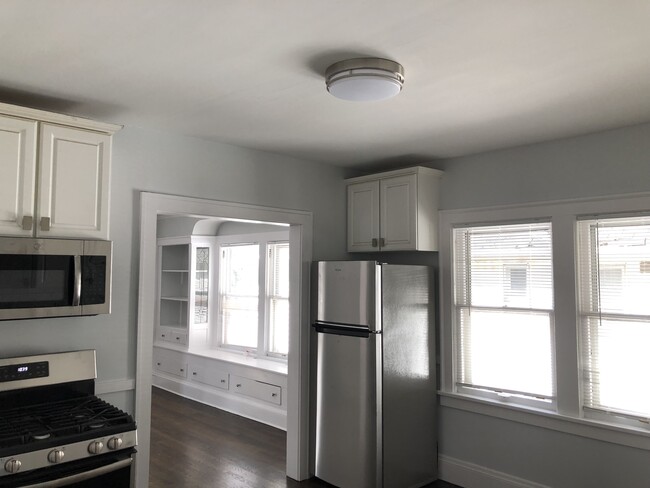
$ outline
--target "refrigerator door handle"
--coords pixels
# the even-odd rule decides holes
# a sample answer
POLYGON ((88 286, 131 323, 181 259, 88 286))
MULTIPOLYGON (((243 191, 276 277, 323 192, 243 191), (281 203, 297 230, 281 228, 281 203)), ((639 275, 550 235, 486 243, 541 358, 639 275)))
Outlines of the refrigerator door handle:
POLYGON ((377 334, 381 332, 377 331, 371 331, 368 327, 362 326, 355 326, 343 324, 324 322, 318 321, 313 324, 314 329, 319 333, 332 334, 365 338, 368 338, 372 334, 377 334))

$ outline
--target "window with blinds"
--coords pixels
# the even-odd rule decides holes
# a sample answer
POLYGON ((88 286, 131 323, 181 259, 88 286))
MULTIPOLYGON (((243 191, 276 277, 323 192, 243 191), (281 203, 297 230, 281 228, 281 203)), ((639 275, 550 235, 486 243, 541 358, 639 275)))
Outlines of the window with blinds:
POLYGON ((453 236, 454 309, 457 335, 456 346, 457 369, 456 382, 458 391, 490 396, 510 397, 516 402, 539 404, 550 404, 554 401, 555 390, 553 368, 553 289, 551 235, 551 224, 547 222, 521 224, 454 228, 453 236))
POLYGON ((648 349, 650 336, 650 217, 602 218, 579 221, 577 225, 578 248, 579 318, 583 391, 583 404, 586 411, 606 412, 637 418, 648 418, 650 414, 650 388, 645 387, 650 366, 650 355, 648 349))
POLYGON ((268 323, 269 336, 268 341, 268 354, 273 355, 286 356, 288 352, 289 327, 289 242, 277 242, 268 244, 268 269, 267 273, 268 279, 267 291, 268 323))

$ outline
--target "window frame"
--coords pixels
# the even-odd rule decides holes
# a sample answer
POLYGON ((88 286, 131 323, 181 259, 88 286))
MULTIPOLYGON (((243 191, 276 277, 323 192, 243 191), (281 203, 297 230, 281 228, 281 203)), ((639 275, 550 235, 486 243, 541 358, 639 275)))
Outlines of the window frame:
MULTIPOLYGON (((555 325, 553 299, 549 309, 512 307, 480 304, 472 304, 470 291, 465 292, 467 303, 463 300, 456 297, 460 286, 456 281, 457 271, 452 263, 452 284, 454 292, 450 306, 453 308, 452 317, 455 341, 454 356, 454 391, 458 393, 518 405, 542 409, 554 410, 556 406, 556 377, 554 364, 555 348, 555 325), (480 385, 463 383, 460 370, 466 368, 463 357, 461 339, 462 334, 461 319, 464 310, 468 311, 471 316, 471 311, 489 311, 516 314, 526 313, 536 315, 544 315, 548 320, 550 348, 551 372, 551 395, 537 395, 533 393, 524 393, 490 385, 480 385)), ((451 229, 453 243, 452 244, 451 258, 455 264, 458 260, 454 253, 456 234, 468 229, 486 228, 516 225, 547 224, 551 235, 551 260, 553 256, 552 249, 552 239, 553 229, 550 220, 536 219, 531 221, 505 222, 494 222, 471 225, 455 225, 451 229)), ((510 282, 509 272, 513 269, 523 269, 526 273, 526 288, 529 288, 530 262, 524 263, 504 263, 500 266, 503 282, 510 282)), ((471 266, 467 261, 467 256, 463 256, 463 268, 468 274, 471 266)), ((469 286, 469 279, 465 276, 462 280, 465 286, 469 286)), ((503 300, 504 304, 508 301, 504 295, 503 300)), ((502 292, 506 290, 504 285, 502 292)))
POLYGON ((578 220, 596 216, 621 217, 635 215, 647 215, 650 210, 650 193, 634 195, 616 195, 608 197, 579 199, 441 211, 439 249, 441 322, 440 327, 441 349, 440 393, 442 406, 480 413, 498 418, 507 419, 592 438, 650 450, 650 426, 641 422, 633 422, 610 415, 605 418, 595 418, 585 415, 582 403, 581 354, 579 349, 576 224, 578 220), (541 410, 506 399, 490 400, 458 390, 455 385, 457 343, 453 303, 453 228, 461 225, 468 226, 523 223, 537 220, 551 221, 553 232, 552 242, 555 315, 554 366, 556 389, 556 405, 554 410, 541 410))
POLYGON ((268 244, 283 242, 289 243, 289 230, 283 231, 222 236, 215 237, 214 251, 216 264, 215 279, 212 288, 215 294, 213 300, 215 309, 214 314, 215 319, 211 325, 212 331, 212 346, 221 350, 238 353, 248 356, 276 360, 286 362, 288 358, 288 354, 273 353, 268 350, 269 339, 268 310, 268 244), (221 275, 222 261, 222 248, 228 246, 245 245, 248 244, 255 244, 259 246, 258 277, 258 301, 257 346, 253 348, 245 346, 232 345, 223 343, 223 327, 221 309, 221 299, 222 279, 221 275))

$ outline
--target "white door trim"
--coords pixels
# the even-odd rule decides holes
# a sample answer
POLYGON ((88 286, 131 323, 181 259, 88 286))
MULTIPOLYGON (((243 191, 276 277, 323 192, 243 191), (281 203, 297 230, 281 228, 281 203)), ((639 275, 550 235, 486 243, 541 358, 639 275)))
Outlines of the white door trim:
POLYGON ((309 277, 312 254, 313 225, 311 212, 275 208, 170 195, 142 192, 140 199, 140 252, 135 407, 135 415, 138 428, 138 451, 135 464, 136 487, 148 487, 150 446, 152 362, 154 327, 156 278, 156 238, 157 218, 159 214, 172 214, 199 217, 221 217, 248 221, 290 223, 290 295, 299 299, 290 301, 287 414, 287 476, 297 480, 309 478, 309 306, 309 277))

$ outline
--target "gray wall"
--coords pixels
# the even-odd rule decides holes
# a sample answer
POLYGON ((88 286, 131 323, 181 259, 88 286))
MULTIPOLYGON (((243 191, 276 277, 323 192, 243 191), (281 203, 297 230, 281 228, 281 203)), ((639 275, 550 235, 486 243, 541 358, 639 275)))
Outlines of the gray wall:
MULTIPOLYGON (((344 257, 345 235, 345 192, 342 169, 196 139, 126 127, 114 136, 113 151, 110 236, 114 243, 114 264, 112 313, 106 316, 0 322, 0 357, 89 348, 97 349, 98 375, 100 381, 133 379, 135 375, 139 252, 139 191, 147 191, 309 211, 313 212, 314 232, 314 259, 339 258, 344 257)), ((132 391, 104 395, 109 400, 132 412, 134 399, 132 391)))
MULTIPOLYGON (((462 158, 436 162, 433 166, 445 170, 442 187, 441 208, 451 209, 611 195, 650 191, 650 124, 462 158)), ((468 412, 442 407, 440 411, 440 453, 448 456, 554 487, 573 488, 611 486, 632 488, 650 487, 650 452, 468 412)))

